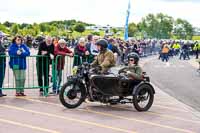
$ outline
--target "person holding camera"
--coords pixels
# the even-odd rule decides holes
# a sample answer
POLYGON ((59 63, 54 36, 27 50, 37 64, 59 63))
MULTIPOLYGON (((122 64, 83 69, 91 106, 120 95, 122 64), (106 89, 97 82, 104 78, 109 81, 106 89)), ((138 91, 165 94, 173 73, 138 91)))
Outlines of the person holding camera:
POLYGON ((24 93, 24 88, 26 77, 25 70, 26 72, 26 57, 31 55, 28 47, 24 44, 23 43, 22 44, 23 40, 21 36, 15 36, 13 40, 11 46, 10 46, 8 51, 10 58, 9 64, 11 69, 13 70, 13 73, 15 78, 16 96, 27 96, 24 93))

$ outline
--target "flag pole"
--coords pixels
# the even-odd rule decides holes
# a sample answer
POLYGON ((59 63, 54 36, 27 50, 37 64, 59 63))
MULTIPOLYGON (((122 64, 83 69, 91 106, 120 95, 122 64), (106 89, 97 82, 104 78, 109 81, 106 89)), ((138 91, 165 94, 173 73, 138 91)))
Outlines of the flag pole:
POLYGON ((129 21, 130 11, 131 5, 130 0, 129 0, 127 13, 125 27, 125 28, 124 32, 125 30, 124 35, 124 40, 126 40, 127 41, 129 36, 128 35, 128 27, 129 21))

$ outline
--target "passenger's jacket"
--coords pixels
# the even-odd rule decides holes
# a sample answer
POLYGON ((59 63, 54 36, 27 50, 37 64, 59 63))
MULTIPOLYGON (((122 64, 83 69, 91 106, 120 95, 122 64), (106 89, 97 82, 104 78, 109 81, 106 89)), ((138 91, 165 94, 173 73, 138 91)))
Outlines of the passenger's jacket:
POLYGON ((63 70, 64 69, 65 59, 66 53, 72 53, 72 51, 65 46, 64 48, 61 48, 60 45, 57 45, 54 49, 54 54, 56 58, 55 57, 57 65, 57 70, 63 70), (62 55, 60 57, 56 57, 59 55, 62 55))
POLYGON ((28 47, 24 44, 18 46, 17 44, 13 43, 14 44, 10 44, 12 45, 10 46, 8 51, 10 58, 9 64, 11 69, 15 69, 24 70, 26 69, 26 57, 29 56, 30 56, 30 52, 28 47), (17 51, 20 50, 22 51, 22 54, 21 55, 17 55, 17 51))
POLYGON ((116 62, 114 58, 114 54, 109 50, 105 49, 107 50, 100 52, 100 53, 97 57, 93 62, 93 63, 90 65, 94 67, 99 65, 99 67, 100 65, 102 69, 102 73, 104 73, 108 71, 111 67, 115 66, 116 62))
POLYGON ((120 73, 124 71, 127 72, 128 71, 132 72, 128 74, 128 77, 135 80, 142 80, 143 76, 142 75, 142 69, 139 65, 136 65, 132 66, 127 66, 119 70, 119 74, 120 73))

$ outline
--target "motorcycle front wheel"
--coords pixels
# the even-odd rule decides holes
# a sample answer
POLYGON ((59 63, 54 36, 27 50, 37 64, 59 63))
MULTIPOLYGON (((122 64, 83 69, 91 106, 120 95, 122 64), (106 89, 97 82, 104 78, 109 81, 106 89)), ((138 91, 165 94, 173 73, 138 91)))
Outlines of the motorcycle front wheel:
POLYGON ((75 108, 81 105, 82 103, 83 102, 84 102, 86 95, 85 89, 77 84, 69 82, 68 82, 66 83, 65 83, 61 89, 59 96, 60 101, 62 104, 63 105, 67 108, 71 108, 69 109, 75 108))

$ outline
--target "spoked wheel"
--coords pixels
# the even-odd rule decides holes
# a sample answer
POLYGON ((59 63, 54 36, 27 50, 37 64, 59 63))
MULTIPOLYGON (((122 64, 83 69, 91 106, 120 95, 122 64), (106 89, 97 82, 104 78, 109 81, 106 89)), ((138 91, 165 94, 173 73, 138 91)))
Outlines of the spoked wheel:
POLYGON ((83 101, 84 101, 86 96, 85 96, 86 94, 84 88, 82 88, 76 84, 68 82, 69 83, 65 83, 61 89, 59 96, 61 102, 65 107, 70 108, 75 108, 81 105, 83 101))
POLYGON ((152 105, 154 100, 154 94, 153 90, 151 86, 147 84, 143 84, 138 87, 140 88, 137 88, 135 95, 133 97, 133 101, 134 107, 135 107, 137 111, 148 111, 152 105))

